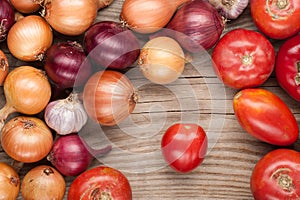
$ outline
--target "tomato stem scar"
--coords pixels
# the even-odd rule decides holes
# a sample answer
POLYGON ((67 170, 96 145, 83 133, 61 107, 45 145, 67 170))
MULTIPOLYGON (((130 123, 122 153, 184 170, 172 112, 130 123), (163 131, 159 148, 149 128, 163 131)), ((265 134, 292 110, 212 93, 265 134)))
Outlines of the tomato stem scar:
POLYGON ((295 77, 294 76, 295 82, 297 86, 300 85, 300 62, 297 62, 297 73, 295 77))

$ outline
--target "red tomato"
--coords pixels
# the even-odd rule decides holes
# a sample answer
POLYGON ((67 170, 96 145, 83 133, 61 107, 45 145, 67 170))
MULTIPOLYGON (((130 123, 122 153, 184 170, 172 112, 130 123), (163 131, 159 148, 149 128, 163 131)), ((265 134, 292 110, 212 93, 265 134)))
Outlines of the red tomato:
POLYGON ((196 124, 182 124, 178 123, 173 125, 169 127, 165 133, 162 138, 161 145, 162 153, 165 160, 173 169, 179 172, 185 173, 191 171, 201 164, 204 159, 207 149, 207 137, 205 132, 202 127, 196 124))
POLYGON ((70 187, 68 193, 68 200, 87 200, 102 199, 125 200, 132 200, 132 193, 130 185, 128 179, 119 171, 113 168, 105 166, 99 166, 88 170, 84 172, 75 178, 70 187))
POLYGON ((250 0, 250 5, 251 15, 254 22, 258 28, 265 34, 269 37, 275 39, 283 39, 287 38, 296 34, 300 31, 300 1, 298 0, 250 0))
POLYGON ((270 152, 263 157, 256 165, 253 170, 250 182, 251 190, 253 195, 255 199, 260 200, 295 200, 300 198, 300 159, 300 153, 296 151, 288 149, 278 149, 270 152))
POLYGON ((276 61, 275 70, 276 77, 280 86, 292 97, 296 100, 300 102, 300 35, 298 35, 291 38, 284 42, 284 44, 280 47, 278 52, 276 61))
POLYGON ((259 86, 267 80, 273 71, 275 63, 275 52, 271 43, 261 34, 251 30, 242 29, 238 28, 228 32, 219 40, 212 53, 213 67, 219 79, 227 86, 237 89, 259 86))
POLYGON ((299 130, 297 122, 293 114, 290 110, 288 106, 277 96, 271 92, 264 89, 256 88, 254 89, 245 89, 240 91, 234 96, 233 103, 234 112, 237 119, 242 127, 250 134, 256 138, 267 143, 280 146, 286 146, 295 143, 298 138, 299 130))

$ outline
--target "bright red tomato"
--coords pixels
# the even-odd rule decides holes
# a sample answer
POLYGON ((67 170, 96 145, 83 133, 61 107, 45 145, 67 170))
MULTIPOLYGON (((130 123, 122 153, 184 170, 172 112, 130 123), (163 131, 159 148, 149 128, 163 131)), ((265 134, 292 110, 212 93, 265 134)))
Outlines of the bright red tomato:
POLYGON ((219 40, 212 53, 213 67, 219 79, 227 86, 237 89, 253 87, 259 86, 267 80, 273 71, 275 63, 275 51, 271 43, 261 34, 255 31, 238 28, 228 32, 219 40))
POLYGON ((251 15, 254 22, 258 28, 260 30, 269 37, 275 39, 285 39, 296 34, 300 31, 300 0, 250 0, 250 5, 251 15))
POLYGON ((206 134, 202 127, 196 124, 188 124, 178 123, 170 126, 162 137, 161 146, 162 153, 165 160, 173 169, 179 172, 185 173, 191 171, 201 164, 205 156, 207 151, 207 147, 208 143, 206 134))
POLYGON ((280 47, 278 52, 276 61, 275 70, 276 77, 280 86, 292 97, 296 100, 300 102, 300 35, 298 35, 291 38, 284 42, 284 44, 280 47))
POLYGON ((116 169, 105 166, 99 166, 88 170, 84 172, 75 178, 70 187, 68 193, 68 200, 89 200, 102 199, 125 200, 132 200, 132 193, 130 185, 128 179, 121 172, 116 169))
POLYGON ((256 165, 253 170, 250 183, 251 189, 253 195, 256 200, 298 200, 300 197, 300 158, 300 153, 296 151, 288 149, 278 149, 270 152, 263 157, 256 165))
POLYGON ((245 130, 251 135, 260 140, 271 144, 281 146, 285 146, 290 145, 296 142, 298 138, 299 130, 297 122, 295 117, 286 104, 277 96, 271 92, 264 89, 257 88, 253 89, 245 89, 240 91, 234 96, 233 103, 234 112, 237 119, 241 126, 245 130))

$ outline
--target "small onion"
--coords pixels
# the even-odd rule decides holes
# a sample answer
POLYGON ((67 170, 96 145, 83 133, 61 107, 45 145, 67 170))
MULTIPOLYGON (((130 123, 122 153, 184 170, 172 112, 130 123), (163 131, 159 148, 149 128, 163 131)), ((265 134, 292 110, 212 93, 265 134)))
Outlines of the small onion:
POLYGON ((71 0, 73 1, 67 0, 45 0, 44 5, 45 9, 43 15, 44 17, 54 30, 62 34, 73 36, 79 35, 85 32, 93 23, 97 16, 98 4, 95 0, 71 0))
POLYGON ((0 162, 0 181, 1 185, 0 190, 0 199, 5 200, 12 200, 17 199, 20 189, 20 180, 19 176, 15 170, 14 168, 7 164, 2 162, 0 162))
POLYGON ((42 159, 47 156, 51 149, 53 142, 53 138, 52 133, 44 122, 38 118, 34 117, 23 116, 19 116, 11 119, 3 126, 1 137, 1 143, 2 147, 7 154, 12 158, 17 161, 24 163, 29 163, 36 162, 42 159))
POLYGON ((158 37, 153 39, 152 39, 145 44, 141 50, 140 56, 138 62, 142 72, 146 78, 155 83, 161 84, 165 84, 170 83, 176 80, 182 73, 184 69, 185 64, 185 60, 184 53, 180 45, 173 39, 169 37, 158 37))
POLYGON ((224 21, 222 17, 214 7, 210 3, 205 0, 194 0, 188 3, 187 3, 180 7, 174 16, 163 31, 157 34, 161 36, 167 35, 172 37, 178 41, 182 47, 188 51, 193 52, 198 52, 203 50, 207 50, 211 48, 216 44, 220 37, 224 29, 224 21))
POLYGON ((86 111, 89 117, 95 121, 102 125, 108 126, 112 126, 117 124, 121 122, 130 115, 130 113, 134 110, 137 100, 137 96, 135 92, 132 84, 128 78, 124 75, 119 72, 110 70, 95 72, 89 79, 86 84, 84 88, 83 95, 83 103, 86 111))
POLYGON ((42 70, 35 68, 31 66, 19 66, 21 67, 14 68, 7 76, 4 82, 4 93, 6 100, 4 107, 0 111, 0 122, 2 126, 8 115, 15 112, 19 112, 24 114, 31 115, 36 114, 42 111, 47 105, 50 99, 51 95, 51 87, 49 82, 45 74, 42 70))
POLYGON ((89 28, 85 35, 84 40, 84 48, 91 58, 97 62, 100 66, 105 67, 116 69, 122 69, 127 67, 134 63, 137 59, 139 54, 140 48, 139 43, 135 35, 127 28, 123 26, 119 23, 111 21, 102 21, 95 24, 89 28))
POLYGON ((33 168, 25 174, 21 186, 21 193, 24 200, 34 200, 38 199, 49 200, 63 200, 64 195, 66 190, 66 184, 64 178, 57 170, 50 166, 44 165, 40 165, 33 168))
POLYGON ((32 13, 40 9, 41 5, 41 2, 42 4, 43 0, 10 0, 11 3, 17 11, 24 13, 32 13))
POLYGON ((3 86, 3 83, 8 73, 9 69, 8 61, 6 55, 2 52, 4 51, 0 50, 0 86, 3 86))
POLYGON ((0 0, 0 42, 4 41, 6 38, 8 32, 15 22, 14 13, 13 7, 12 6, 9 2, 8 0, 0 0))
POLYGON ((107 153, 111 150, 111 144, 101 149, 96 150, 91 148, 76 134, 72 134, 70 135, 60 136, 55 142, 52 149, 47 158, 63 175, 70 176, 74 176, 78 175, 87 169, 93 160, 94 156, 98 156, 103 155, 107 153))
POLYGON ((54 44, 46 51, 45 62, 44 68, 48 76, 55 84, 59 88, 69 88, 79 86, 85 83, 92 72, 91 65, 86 56, 82 47, 79 43, 75 42, 68 41, 66 42, 62 42, 54 44))
POLYGON ((65 99, 61 99, 50 102, 47 106, 45 110, 44 118, 47 125, 51 128, 55 130, 57 134, 64 135, 76 132, 79 132, 86 123, 88 118, 88 117, 81 102, 78 98, 78 94, 76 93, 72 93, 65 99))
POLYGON ((13 56, 14 56, 20 60, 25 61, 33 61, 42 60, 44 56, 45 51, 52 45, 53 39, 53 34, 51 29, 47 22, 41 17, 36 15, 30 15, 25 17, 18 20, 11 28, 8 34, 7 40, 7 44, 9 49, 13 56))
POLYGON ((209 4, 210 3, 217 9, 219 13, 227 19, 237 19, 242 13, 248 5, 249 1, 250 0, 209 0, 209 4))
POLYGON ((137 32, 145 34, 148 33, 152 33, 157 31, 162 28, 168 23, 179 6, 186 2, 191 0, 171 0, 173 1, 167 0, 125 0, 123 4, 120 16, 121 22, 125 24, 130 28, 137 32))

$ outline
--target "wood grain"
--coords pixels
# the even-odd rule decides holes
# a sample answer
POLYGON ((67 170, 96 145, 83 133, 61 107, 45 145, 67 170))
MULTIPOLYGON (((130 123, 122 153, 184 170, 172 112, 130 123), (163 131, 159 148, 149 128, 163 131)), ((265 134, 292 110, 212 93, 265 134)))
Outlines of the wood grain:
MULTIPOLYGON (((133 200, 146 200, 150 199, 161 200, 182 200, 189 199, 214 200, 218 199, 227 200, 253 200, 249 185, 251 172, 256 162, 264 155, 277 147, 259 141, 250 136, 242 130, 235 118, 232 106, 232 98, 237 91, 226 87, 219 81, 212 70, 210 60, 210 52, 204 55, 195 56, 193 63, 187 64, 183 74, 177 82, 163 86, 152 84, 143 77, 135 65, 126 73, 135 85, 139 100, 133 114, 123 123, 114 127, 102 127, 90 121, 80 133, 92 147, 97 148, 108 143, 112 144, 114 148, 107 156, 95 159, 90 167, 96 166, 100 164, 106 164, 119 169, 126 175, 132 185, 133 200), (205 128, 209 138, 209 151, 202 165, 192 172, 187 174, 179 174, 171 170, 163 161, 160 151, 160 140, 164 132, 170 125, 180 121, 196 122, 205 128)), ((275 93, 283 99, 291 109, 300 125, 300 104, 288 96, 277 84, 276 79, 273 74, 261 87, 269 90, 275 93)), ((95 22, 109 20, 118 21, 123 0, 115 0, 110 6, 99 11, 95 22)), ((253 30, 257 30, 250 17, 249 6, 237 20, 228 21, 223 34, 233 29, 240 27, 253 30)), ((4 41, 0 47, 6 54, 12 68, 26 64, 31 64, 41 68, 43 64, 38 62, 28 63, 19 61, 10 54, 4 41)), ((33 167, 42 163, 49 164, 46 159, 40 162, 31 164, 26 164, 20 173, 21 178, 33 167)), ((68 37, 55 33, 55 41, 74 40, 82 41, 82 36, 74 37, 68 37)), ((1 148, 0 155, 1 161, 10 164, 11 160, 1 148)), ((283 42, 271 40, 276 50, 283 42)), ((68 188, 75 177, 65 177, 68 188)), ((1 107, 6 102, 1 87, 1 107)), ((292 148, 300 150, 299 141, 292 148)))

